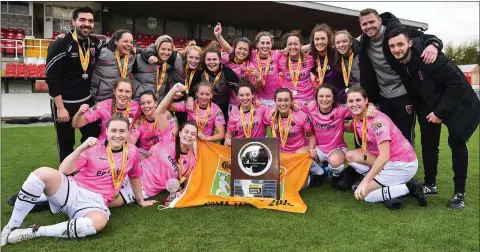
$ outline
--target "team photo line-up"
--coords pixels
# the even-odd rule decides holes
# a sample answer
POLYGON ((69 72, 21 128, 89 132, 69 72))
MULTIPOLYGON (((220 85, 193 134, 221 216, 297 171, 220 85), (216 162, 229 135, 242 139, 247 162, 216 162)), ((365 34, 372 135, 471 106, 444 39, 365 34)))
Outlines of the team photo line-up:
POLYGON ((55 40, 48 48, 46 75, 55 127, 60 165, 58 169, 42 167, 30 173, 18 193, 8 200, 13 206, 12 215, 2 231, 2 246, 38 237, 82 238, 100 232, 108 223, 111 208, 133 203, 146 207, 158 203, 149 199, 165 190, 167 182, 176 178, 181 185, 177 198, 184 191, 197 161, 197 141, 219 142, 230 147, 233 138, 267 138, 267 128, 271 128, 271 137, 279 139, 280 151, 286 153, 308 153, 312 161, 304 187, 319 185, 325 177, 331 177, 332 188, 353 190, 355 199, 370 202, 382 202, 391 209, 398 209, 407 195, 414 197, 421 206, 427 206, 427 196, 438 194, 436 183, 441 123, 449 129, 448 141, 452 154, 454 194, 447 206, 453 209, 464 209, 468 159, 467 142, 480 123, 480 101, 460 69, 441 52, 443 45, 440 39, 405 26, 391 13, 378 14, 373 8, 360 11, 359 21, 363 34, 356 39, 346 30, 334 31, 326 24, 318 24, 312 30, 309 44, 304 44, 302 36, 295 30, 284 35, 285 49, 273 50, 274 37, 266 30, 258 33, 253 44, 248 38, 237 38, 231 46, 222 36, 222 27, 219 22, 212 31, 218 40, 201 49, 192 40, 185 49, 175 50, 171 36, 159 36, 155 43, 144 49, 135 49, 132 34, 126 30, 117 30, 105 44, 90 34, 94 25, 93 11, 88 7, 79 7, 72 12, 73 31, 55 40), (68 214, 68 221, 52 225, 21 228, 22 222, 29 212, 44 205, 53 212, 68 214), (413 147, 416 117, 421 128, 421 147, 425 177, 423 183, 414 177, 418 169, 418 159, 413 147), (344 132, 351 132, 356 146, 349 150, 344 140, 344 132), (76 127, 82 135, 80 146, 74 150, 76 127))

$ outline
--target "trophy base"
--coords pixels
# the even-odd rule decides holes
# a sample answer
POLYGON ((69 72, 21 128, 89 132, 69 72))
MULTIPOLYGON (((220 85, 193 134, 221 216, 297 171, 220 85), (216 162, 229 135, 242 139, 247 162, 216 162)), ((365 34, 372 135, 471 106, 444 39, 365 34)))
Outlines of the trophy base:
POLYGON ((262 198, 277 199, 277 182, 274 180, 263 180, 241 179, 234 179, 234 197, 257 198, 262 198))

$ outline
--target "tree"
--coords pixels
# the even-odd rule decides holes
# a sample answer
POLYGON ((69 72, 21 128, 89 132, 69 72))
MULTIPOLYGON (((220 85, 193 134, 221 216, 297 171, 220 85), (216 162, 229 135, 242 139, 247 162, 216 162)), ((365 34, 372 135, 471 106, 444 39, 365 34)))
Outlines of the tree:
POLYGON ((451 42, 444 48, 445 52, 445 55, 452 59, 453 62, 458 65, 474 64, 478 64, 480 59, 479 39, 474 39, 472 40, 468 40, 464 42, 457 46, 451 42))

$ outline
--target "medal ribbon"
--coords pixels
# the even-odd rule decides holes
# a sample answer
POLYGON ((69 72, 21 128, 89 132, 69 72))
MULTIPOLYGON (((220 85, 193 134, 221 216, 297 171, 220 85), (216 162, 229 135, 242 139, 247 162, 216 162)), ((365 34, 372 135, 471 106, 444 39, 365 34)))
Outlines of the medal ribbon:
POLYGON ((123 68, 122 66, 120 58, 120 55, 118 51, 115 51, 115 55, 118 65, 120 74, 122 78, 126 78, 127 74, 128 64, 129 60, 128 55, 125 55, 123 61, 123 68))
POLYGON ((324 63, 322 68, 320 61, 320 57, 317 57, 317 70, 319 78, 319 84, 322 85, 324 80, 325 75, 328 64, 328 53, 327 53, 324 58, 324 63))
MULTIPOLYGON (((128 119, 129 118, 130 106, 130 99, 127 103, 126 110, 123 112, 121 112, 124 117, 128 119)), ((115 106, 114 112, 115 114, 119 112, 118 111, 116 105, 116 104, 112 106, 115 106)))
MULTIPOLYGON (((287 124, 285 128, 286 129, 284 129, 281 116, 280 115, 279 113, 278 117, 278 121, 280 138, 282 146, 283 147, 285 147, 288 136, 288 132, 289 133, 292 116, 292 111, 290 108, 288 115, 287 124)), ((275 139, 276 138, 275 123, 275 117, 272 117, 271 123, 272 131, 272 135, 275 139)))
POLYGON ((187 77, 187 75, 189 68, 187 63, 187 66, 185 68, 185 82, 186 92, 187 96, 188 96, 190 85, 191 87, 192 80, 196 72, 196 69, 192 70, 189 75, 189 77, 187 77))
POLYGON ((198 103, 197 102, 196 115, 196 119, 197 127, 199 128, 199 132, 203 132, 207 123, 209 116, 211 107, 209 102, 207 109, 206 108, 206 113, 203 119, 200 118, 200 108, 198 103))
MULTIPOLYGON (((183 163, 181 157, 180 157, 177 162, 178 162, 179 172, 179 181, 181 185, 189 176, 192 171, 192 166, 189 166, 185 173, 185 175, 183 175, 183 163)), ((187 158, 190 158, 191 155, 190 150, 187 155, 187 158)))
POLYGON ((163 84, 167 70, 166 72, 166 63, 163 63, 162 67, 162 71, 159 79, 159 68, 161 67, 157 67, 156 71, 156 75, 157 83, 156 82, 157 98, 158 98, 160 89, 163 84))
POLYGON ((128 150, 127 143, 123 143, 122 158, 122 165, 120 171, 120 172, 117 177, 117 171, 112 152, 110 144, 107 144, 106 151, 107 151, 107 155, 109 162, 110 166, 110 170, 113 183, 115 190, 116 190, 120 189, 123 179, 125 172, 128 156, 128 150))
POLYGON ((346 87, 348 87, 349 80, 351 73, 352 66, 353 62, 353 53, 351 53, 349 57, 348 70, 347 72, 344 61, 344 57, 342 57, 342 67, 344 82, 346 87))
MULTIPOLYGON (((213 83, 211 84, 216 85, 220 78, 223 73, 221 72, 217 74, 215 78, 213 83)), ((204 72, 205 78, 207 82, 211 82, 209 80, 209 75, 205 70, 204 72)))
POLYGON ((240 105, 240 117, 244 133, 246 137, 246 138, 250 138, 252 133, 254 116, 254 108, 253 104, 251 104, 250 109, 250 117, 248 122, 248 126, 245 122, 244 117, 243 109, 240 105))
POLYGON ((353 124, 354 134, 356 142, 359 145, 361 145, 361 147, 365 152, 367 148, 367 121, 366 112, 363 116, 362 126, 361 130, 362 138, 362 143, 359 142, 356 129, 356 126, 355 126, 358 119, 358 117, 356 116, 354 117, 353 124))
POLYGON ((77 42, 79 52, 79 56, 82 68, 85 73, 87 72, 88 67, 90 59, 90 42, 89 37, 87 37, 87 41, 88 45, 87 49, 84 53, 78 41, 77 34, 75 30, 72 34, 72 36, 73 40, 77 42))
POLYGON ((296 90, 300 76, 300 72, 302 64, 302 60, 300 56, 297 63, 297 67, 296 72, 294 75, 292 62, 290 56, 288 59, 288 64, 289 70, 294 88, 296 90))
POLYGON ((269 52, 265 67, 265 73, 263 70, 262 65, 260 59, 259 53, 258 52, 256 56, 257 62, 257 64, 261 75, 262 81, 263 86, 265 86, 265 81, 266 77, 268 74, 271 62, 271 55, 269 52))

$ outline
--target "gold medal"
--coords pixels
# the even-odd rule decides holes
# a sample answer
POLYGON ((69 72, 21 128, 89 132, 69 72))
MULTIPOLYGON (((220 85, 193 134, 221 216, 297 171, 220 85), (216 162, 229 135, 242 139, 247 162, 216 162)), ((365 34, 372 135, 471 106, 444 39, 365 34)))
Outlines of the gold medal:
POLYGON ((348 71, 347 69, 346 69, 344 61, 344 57, 342 57, 342 67, 344 82, 346 87, 348 87, 349 81, 350 78, 353 61, 353 52, 352 52, 349 57, 348 71))
POLYGON ((319 84, 322 85, 324 80, 325 75, 328 64, 328 53, 327 53, 324 58, 324 63, 322 68, 319 57, 321 56, 318 56, 316 61, 317 63, 317 69, 319 80, 319 84))
POLYGON ((189 90, 192 82, 192 80, 196 72, 196 69, 192 70, 189 75, 189 79, 187 76, 188 70, 189 70, 188 63, 185 68, 185 83, 186 93, 188 97, 189 90))
MULTIPOLYGON (((179 170, 179 181, 181 185, 185 180, 187 180, 189 178, 190 174, 192 171, 192 166, 188 167, 188 169, 185 173, 185 175, 183 175, 183 163, 180 156, 180 158, 176 161, 178 162, 179 170)), ((187 158, 190 158, 190 151, 188 151, 187 156, 187 158)))
POLYGON ((248 126, 245 122, 243 109, 240 105, 240 117, 244 133, 246 138, 250 138, 252 133, 254 116, 254 108, 253 104, 251 104, 250 111, 250 117, 248 122, 248 126))
POLYGON ((295 90, 292 92, 293 96, 296 96, 297 94, 297 90, 295 90))
POLYGON ((82 78, 85 80, 89 79, 88 78, 88 74, 86 73, 87 71, 90 60, 90 41, 88 36, 87 38, 87 42, 88 46, 84 53, 78 41, 78 39, 76 31, 75 30, 72 34, 72 39, 77 42, 79 52, 79 56, 82 69, 84 72, 84 74, 82 74, 82 78))
POLYGON ((123 62, 123 67, 121 64, 120 59, 120 55, 118 51, 115 51, 115 54, 117 62, 119 69, 120 75, 122 78, 126 78, 127 74, 129 58, 127 54, 126 56, 125 54, 123 62))
POLYGON ((161 67, 157 67, 156 72, 156 81, 157 79, 156 88, 156 96, 158 99, 159 95, 159 91, 161 88, 161 87, 163 84, 167 70, 166 72, 166 64, 168 63, 163 63, 162 67, 162 71, 161 74, 160 74, 159 69, 161 67), (160 79, 159 77, 159 73, 160 75, 160 79))
POLYGON ((122 163, 120 171, 117 177, 117 171, 112 152, 110 144, 107 144, 106 151, 110 166, 110 171, 115 191, 116 190, 120 189, 123 179, 125 172, 128 156, 128 150, 127 143, 124 143, 122 153, 122 163))
POLYGON ((288 65, 291 78, 294 89, 298 88, 297 87, 300 76, 300 72, 302 64, 302 60, 300 56, 298 59, 296 73, 293 72, 293 67, 292 62, 290 56, 288 58, 288 65))
POLYGON ((265 68, 265 72, 264 72, 262 67, 260 57, 258 52, 256 55, 257 63, 261 76, 263 86, 265 86, 265 80, 267 75, 268 75, 270 68, 271 60, 271 56, 269 52, 268 57, 268 59, 267 57, 265 68))
MULTIPOLYGON (((289 131, 292 117, 292 111, 293 110, 289 109, 287 121, 287 124, 284 129, 282 119, 279 112, 278 113, 278 125, 281 143, 282 147, 285 147, 288 136, 289 131)), ((271 120, 272 135, 275 139, 276 138, 275 121, 275 116, 273 116, 271 120)))
POLYGON ((362 119, 362 127, 361 131, 362 137, 362 143, 359 142, 356 129, 356 122, 358 121, 358 117, 356 116, 354 117, 353 122, 353 128, 355 140, 358 145, 365 151, 367 150, 367 117, 365 112, 362 119))
POLYGON ((196 122, 199 132, 203 133, 203 132, 205 128, 209 117, 211 107, 209 102, 209 104, 208 104, 205 115, 203 119, 200 116, 200 108, 198 103, 197 102, 196 115, 196 122))

